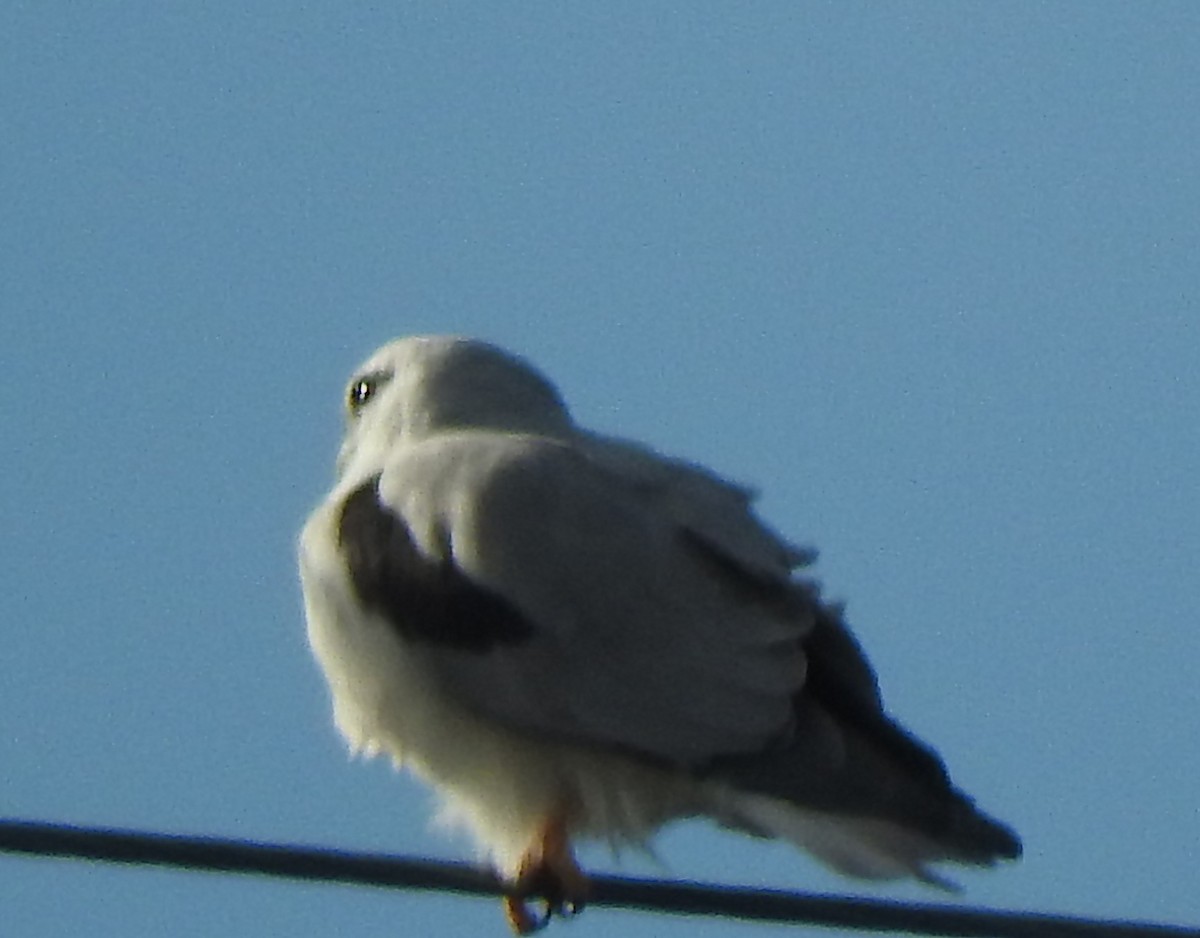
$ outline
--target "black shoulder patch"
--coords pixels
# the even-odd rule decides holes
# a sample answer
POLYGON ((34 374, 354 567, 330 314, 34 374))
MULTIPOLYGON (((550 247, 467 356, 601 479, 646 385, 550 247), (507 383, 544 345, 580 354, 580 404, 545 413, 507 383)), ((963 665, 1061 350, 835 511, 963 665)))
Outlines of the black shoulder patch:
POLYGON ((532 637, 535 628, 515 607, 494 593, 472 582, 454 563, 450 555, 432 560, 419 552, 403 520, 380 504, 377 475, 350 493, 343 504, 338 526, 339 544, 345 558, 355 592, 364 606, 386 617, 405 639, 450 647, 465 651, 485 652, 498 645, 518 644, 532 637))

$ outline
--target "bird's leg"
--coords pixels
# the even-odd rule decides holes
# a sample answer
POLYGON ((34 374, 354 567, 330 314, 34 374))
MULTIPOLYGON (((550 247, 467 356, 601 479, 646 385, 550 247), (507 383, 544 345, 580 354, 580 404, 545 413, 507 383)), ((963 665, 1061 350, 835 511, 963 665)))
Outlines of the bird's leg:
POLYGON ((583 910, 589 891, 589 882, 575 861, 568 836, 565 815, 557 812, 546 821, 531 847, 522 858, 514 885, 514 892, 504 900, 506 916, 514 931, 520 935, 528 935, 545 927, 554 915, 574 915, 583 910), (538 917, 528 908, 527 899, 538 898, 544 905, 544 914, 538 917))

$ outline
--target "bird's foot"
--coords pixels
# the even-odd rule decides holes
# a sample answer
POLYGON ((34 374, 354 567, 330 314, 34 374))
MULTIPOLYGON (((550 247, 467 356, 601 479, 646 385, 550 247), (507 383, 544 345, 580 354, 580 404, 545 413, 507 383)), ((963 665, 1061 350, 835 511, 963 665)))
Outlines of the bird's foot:
POLYGON ((555 915, 567 917, 579 914, 585 906, 590 887, 588 880, 575 861, 568 838, 564 818, 556 815, 545 824, 539 836, 521 861, 512 894, 505 898, 504 905, 506 916, 514 932, 520 935, 529 935, 545 927, 555 915), (529 899, 536 899, 541 906, 541 915, 531 911, 529 899))

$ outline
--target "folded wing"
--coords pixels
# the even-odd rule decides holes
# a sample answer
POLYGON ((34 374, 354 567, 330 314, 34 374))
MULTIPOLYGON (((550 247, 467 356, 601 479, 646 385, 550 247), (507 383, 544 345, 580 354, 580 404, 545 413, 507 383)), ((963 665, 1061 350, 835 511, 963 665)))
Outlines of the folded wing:
POLYGON ((633 445, 587 436, 575 442, 482 430, 441 434, 395 452, 383 470, 346 501, 340 534, 358 590, 413 640, 420 642, 441 684, 468 708, 520 731, 624 751, 725 784, 748 797, 730 802, 726 822, 795 840, 845 871, 865 875, 925 874, 925 861, 949 858, 978 864, 1020 852, 1013 833, 979 812, 950 782, 939 758, 884 714, 874 674, 835 606, 821 602, 816 585, 791 574, 810 557, 777 537, 751 513, 750 494, 697 467, 664 459, 633 445))
MULTIPOLYGON (((635 751, 646 758, 681 765, 698 765, 721 753, 752 752, 791 732, 792 698, 804 682, 805 662, 799 639, 812 627, 812 608, 788 592, 784 546, 771 541, 760 565, 780 572, 769 588, 749 590, 713 572, 723 564, 737 563, 704 535, 682 526, 670 509, 669 492, 630 481, 568 444, 538 437, 474 431, 440 435, 396 453, 374 485, 382 523, 343 525, 343 549, 365 558, 409 552, 423 571, 410 591, 408 613, 400 602, 392 617, 430 616, 429 609, 442 610, 444 642, 428 641, 430 659, 445 686, 472 709, 516 728, 635 751), (472 627, 451 621, 458 615, 488 618, 513 641, 477 639, 475 648, 451 639, 472 627)), ((397 579, 397 570, 377 564, 375 579, 397 579)), ((370 575, 355 585, 370 590, 370 575)))

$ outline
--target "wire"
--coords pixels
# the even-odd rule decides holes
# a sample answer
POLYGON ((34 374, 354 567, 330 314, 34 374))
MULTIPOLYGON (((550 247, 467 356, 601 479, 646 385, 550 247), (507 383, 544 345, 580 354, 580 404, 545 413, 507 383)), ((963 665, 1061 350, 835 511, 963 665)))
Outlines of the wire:
MULTIPOLYGON (((593 877, 589 904, 690 915, 705 915, 875 931, 969 938, 1200 938, 1200 929, 1139 922, 1111 921, 944 905, 905 903, 768 890, 606 876, 593 877)), ((194 837, 0 818, 0 852, 281 877, 296 879, 477 895, 504 896, 507 887, 491 873, 466 864, 387 855, 209 837, 194 837)))

